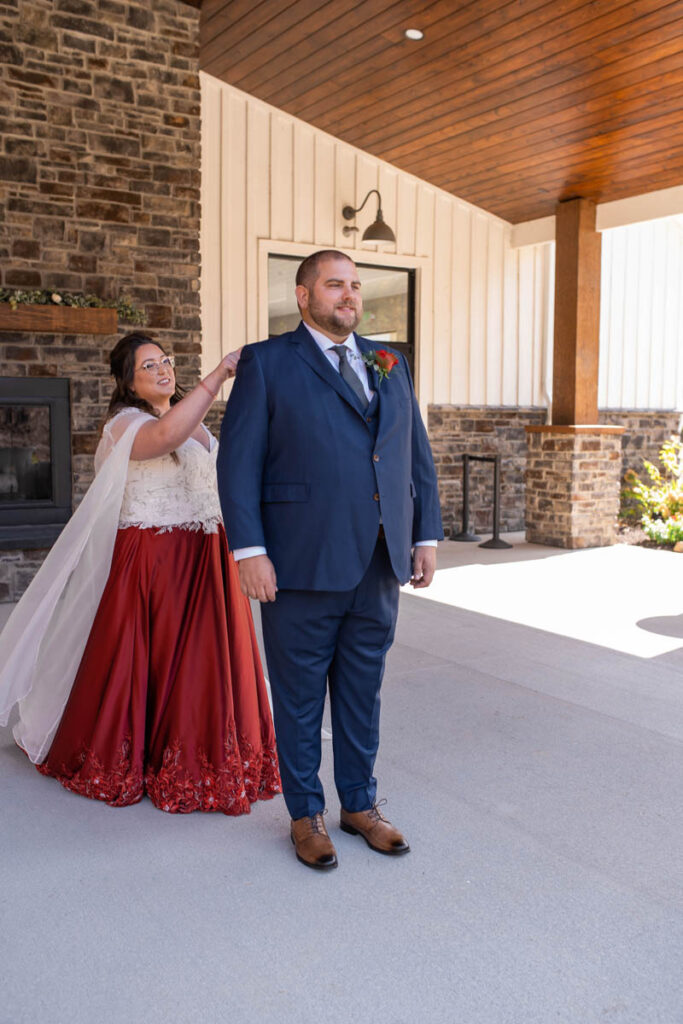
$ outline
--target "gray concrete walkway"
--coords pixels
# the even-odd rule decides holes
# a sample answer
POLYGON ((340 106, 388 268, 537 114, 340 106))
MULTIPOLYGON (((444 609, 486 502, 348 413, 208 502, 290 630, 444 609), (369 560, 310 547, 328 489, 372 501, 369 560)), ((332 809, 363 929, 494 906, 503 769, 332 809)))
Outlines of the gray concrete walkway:
POLYGON ((433 593, 403 595, 397 642, 389 658, 383 705, 383 738, 377 770, 388 816, 404 829, 414 849, 396 861, 373 854, 360 840, 340 833, 331 776, 331 743, 324 744, 330 830, 337 844, 341 867, 327 876, 306 870, 294 860, 282 800, 257 805, 247 818, 163 815, 148 802, 115 810, 68 793, 32 769, 4 731, 0 736, 0 1021, 4 1024, 250 1024, 264 1020, 285 1024, 683 1024, 683 587, 683 556, 626 547, 573 554, 520 544, 503 553, 450 543, 441 547, 441 570, 433 593))

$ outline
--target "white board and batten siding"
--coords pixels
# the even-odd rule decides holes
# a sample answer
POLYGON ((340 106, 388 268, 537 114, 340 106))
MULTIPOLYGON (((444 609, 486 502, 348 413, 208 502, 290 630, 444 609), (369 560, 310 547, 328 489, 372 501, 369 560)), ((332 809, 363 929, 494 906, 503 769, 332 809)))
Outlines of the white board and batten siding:
MULTIPOLYGON (((202 72, 202 302, 204 370, 210 370, 227 351, 267 336, 267 253, 304 255, 321 247, 339 248, 360 261, 416 269, 416 373, 418 393, 423 410, 432 402, 465 405, 547 405, 549 334, 548 284, 552 274, 552 245, 547 243, 519 249, 509 247, 511 225, 230 86, 202 72), (343 235, 342 206, 358 206, 372 187, 381 191, 384 216, 396 235, 397 244, 378 252, 376 247, 353 248, 359 244, 343 235)), ((360 234, 374 218, 376 207, 373 196, 356 219, 360 234)))
POLYGON ((602 232, 601 340, 599 386, 599 407, 604 408, 683 410, 683 224, 680 217, 623 226, 602 232))

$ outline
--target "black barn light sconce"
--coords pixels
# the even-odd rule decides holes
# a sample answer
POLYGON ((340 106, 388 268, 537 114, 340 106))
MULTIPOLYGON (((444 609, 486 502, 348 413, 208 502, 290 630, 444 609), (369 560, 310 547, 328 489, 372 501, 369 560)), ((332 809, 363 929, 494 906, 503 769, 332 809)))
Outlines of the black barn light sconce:
MULTIPOLYGON (((362 210, 369 197, 374 193, 378 196, 378 207, 375 221, 365 230, 362 236, 362 242, 378 242, 395 243, 396 239, 393 231, 384 221, 381 205, 381 195, 377 189, 371 189, 367 194, 359 207, 355 209, 348 205, 344 206, 342 210, 342 215, 345 220, 352 220, 358 212, 362 210)), ((345 237, 360 229, 354 225, 344 225, 343 231, 345 237)))

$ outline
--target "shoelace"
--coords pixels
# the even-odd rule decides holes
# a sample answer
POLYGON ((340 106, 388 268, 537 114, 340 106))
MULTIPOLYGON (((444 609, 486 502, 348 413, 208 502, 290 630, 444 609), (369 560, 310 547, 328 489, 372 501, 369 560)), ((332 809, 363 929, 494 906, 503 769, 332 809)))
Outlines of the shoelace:
POLYGON ((390 824, 390 823, 382 814, 379 810, 379 807, 384 806, 387 802, 386 797, 377 803, 367 812, 370 819, 375 823, 382 821, 385 823, 390 824))
POLYGON ((309 821, 310 821, 311 832, 314 834, 324 834, 325 832, 323 818, 323 814, 327 813, 325 810, 324 812, 320 812, 310 817, 309 821))

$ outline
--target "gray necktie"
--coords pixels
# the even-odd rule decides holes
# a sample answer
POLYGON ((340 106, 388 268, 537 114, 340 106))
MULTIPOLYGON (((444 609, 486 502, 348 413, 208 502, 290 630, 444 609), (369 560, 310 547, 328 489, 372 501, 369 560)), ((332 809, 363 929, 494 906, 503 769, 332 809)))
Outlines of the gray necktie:
POLYGON ((348 350, 346 346, 342 344, 336 344, 332 350, 339 358, 340 375, 356 395, 361 403, 363 409, 367 408, 369 402, 360 380, 358 376, 348 362, 348 350))

